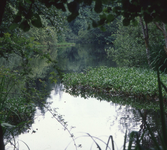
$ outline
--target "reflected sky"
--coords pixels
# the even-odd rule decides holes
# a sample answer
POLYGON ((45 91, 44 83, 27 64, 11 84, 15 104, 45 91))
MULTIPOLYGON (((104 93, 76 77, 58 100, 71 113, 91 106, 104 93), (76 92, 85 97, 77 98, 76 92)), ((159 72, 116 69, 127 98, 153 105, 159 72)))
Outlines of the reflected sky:
MULTIPOLYGON (((91 149, 94 150, 98 149, 97 147, 91 138, 87 133, 94 137, 96 141, 102 149, 105 149, 107 141, 110 135, 114 137, 115 149, 121 149, 124 141, 124 135, 126 131, 126 128, 122 126, 121 119, 124 115, 127 115, 125 111, 126 106, 121 106, 121 112, 120 109, 120 105, 117 105, 111 102, 101 101, 97 100, 94 98, 90 98, 86 99, 79 97, 74 97, 69 94, 62 91, 62 92, 57 93, 54 89, 51 93, 51 97, 46 101, 50 102, 54 102, 49 106, 52 108, 58 108, 57 111, 59 114, 63 115, 64 120, 67 122, 69 131, 74 135, 76 139, 75 141, 79 149, 83 150, 87 150, 91 149), (117 112, 119 108, 119 113, 117 112)), ((26 150, 28 149, 24 142, 26 143, 31 150, 65 150, 63 149, 72 150, 76 150, 72 139, 67 131, 65 131, 62 125, 54 119, 50 112, 46 111, 44 115, 37 109, 35 118, 34 123, 28 133, 20 135, 16 140, 18 144, 19 150, 26 150)), ((134 125, 128 127, 130 131, 139 130, 140 122, 134 125)), ((13 147, 8 144, 7 149, 13 149, 13 147)), ((133 115, 129 112, 128 116, 133 115)))

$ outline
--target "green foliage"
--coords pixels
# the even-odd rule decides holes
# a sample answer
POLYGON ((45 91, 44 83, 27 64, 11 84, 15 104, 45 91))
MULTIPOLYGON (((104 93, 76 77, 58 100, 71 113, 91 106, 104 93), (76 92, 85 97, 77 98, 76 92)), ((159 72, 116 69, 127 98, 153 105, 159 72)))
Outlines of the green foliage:
POLYGON ((58 37, 57 36, 56 29, 55 31, 54 27, 51 27, 47 26, 46 28, 38 29, 40 28, 35 28, 35 27, 30 29, 26 34, 25 32, 25 35, 27 38, 34 37, 34 40, 39 42, 40 44, 47 45, 48 41, 50 44, 56 44, 57 42, 58 37))
POLYGON ((141 33, 141 28, 139 25, 135 27, 133 25, 126 27, 123 26, 121 22, 123 21, 119 20, 118 20, 117 24, 118 28, 117 32, 111 36, 115 38, 115 40, 113 43, 114 45, 115 46, 108 49, 106 49, 108 56, 115 61, 116 61, 117 65, 122 66, 133 66, 137 67, 146 65, 147 63, 147 61, 145 49, 145 44, 143 38, 142 31, 141 33))
POLYGON ((104 25, 105 24, 111 21, 115 18, 120 15, 124 17, 123 24, 125 25, 129 25, 131 20, 134 21, 136 17, 141 16, 143 17, 146 22, 158 21, 162 21, 166 23, 167 21, 165 17, 167 11, 165 5, 167 4, 163 0, 151 2, 152 1, 146 0, 145 2, 124 0, 125 1, 115 0, 111 1, 107 0, 98 0, 90 1, 84 0, 86 1, 80 0, 67 2, 67 0, 60 1, 49 1, 45 0, 29 1, 30 0, 25 1, 21 1, 19 2, 10 0, 10 1, 1 2, 0 22, 0 26, 2 22, 2 17, 4 13, 5 9, 4 8, 9 4, 14 7, 17 11, 17 13, 13 15, 14 20, 13 23, 18 23, 20 28, 26 31, 28 30, 31 24, 37 27, 42 27, 42 22, 40 18, 40 15, 45 15, 45 17, 49 17, 46 15, 48 15, 46 11, 45 10, 52 8, 56 8, 65 12, 65 11, 69 10, 70 14, 68 14, 67 20, 70 22, 76 18, 80 13, 80 9, 82 5, 87 6, 91 6, 91 4, 93 4, 93 8, 92 8, 95 12, 101 14, 99 13, 104 12, 108 14, 108 15, 104 16, 97 22, 98 26, 104 25), (108 17, 106 17, 111 14, 115 14, 114 18, 113 16, 108 17), (42 8, 44 7, 45 9, 42 8))
POLYGON ((153 29, 152 27, 152 34, 150 34, 150 47, 151 59, 150 57, 151 61, 151 64, 152 68, 156 70, 157 68, 157 67, 162 71, 167 72, 167 55, 164 49, 164 41, 162 33, 156 31, 158 30, 156 28, 155 25, 153 29))
MULTIPOLYGON (((117 34, 111 35, 115 37, 115 41, 113 43, 114 45, 115 46, 108 49, 106 49, 108 56, 112 58, 120 66, 127 66, 132 67, 130 66, 140 67, 147 66, 147 60, 144 40, 143 37, 141 27, 139 24, 136 26, 132 25, 134 24, 132 22, 131 25, 127 27, 124 27, 121 22, 123 21, 119 20, 118 21, 117 23, 118 27, 117 34)), ((166 57, 165 52, 160 51, 158 50, 163 49, 163 38, 160 31, 158 30, 154 24, 150 24, 148 25, 149 31, 149 43, 151 52, 151 56, 152 66, 156 66, 157 62, 157 61, 161 61, 161 65, 163 64, 163 69, 165 66, 165 64, 162 63, 164 62, 166 57), (157 55, 160 54, 162 55, 157 55)))
POLYGON ((0 113, 1 115, 0 120, 8 123, 17 125, 18 124, 21 122, 25 121, 28 119, 28 115, 30 119, 31 117, 31 113, 35 111, 35 105, 32 103, 26 103, 26 98, 22 95, 21 91, 24 90, 24 86, 25 78, 21 76, 18 72, 12 72, 8 69, 1 67, 0 70, 0 79, 1 77, 0 84, 0 113))
MULTIPOLYGON (((76 74, 78 73, 73 73, 64 75, 63 81, 66 86, 80 88, 80 87, 93 89, 99 91, 113 94, 116 93, 123 94, 126 96, 130 96, 130 95, 134 96, 138 98, 146 98, 149 100, 153 99, 156 100, 158 96, 158 92, 157 85, 158 85, 156 76, 156 72, 145 69, 127 68, 114 68, 98 67, 100 68, 89 69, 84 73, 76 74)), ((162 76, 162 80, 166 86, 166 80, 167 77, 164 73, 162 76)), ((167 94, 164 90, 162 92, 164 97, 166 98, 167 94)))

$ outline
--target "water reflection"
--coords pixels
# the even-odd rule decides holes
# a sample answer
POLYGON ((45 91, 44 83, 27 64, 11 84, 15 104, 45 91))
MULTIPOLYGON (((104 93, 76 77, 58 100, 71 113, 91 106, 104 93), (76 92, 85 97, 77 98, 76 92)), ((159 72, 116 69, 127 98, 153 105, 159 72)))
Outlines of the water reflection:
MULTIPOLYGON (((49 106, 52 108, 58 108, 57 110, 59 114, 63 115, 64 120, 68 122, 68 128, 72 134, 74 134, 76 140, 77 146, 84 150, 93 149, 97 149, 97 147, 93 141, 88 135, 87 133, 95 137, 96 142, 100 145, 102 149, 105 149, 105 143, 107 143, 108 138, 111 134, 113 136, 116 149, 121 149, 124 141, 124 135, 127 128, 129 134, 133 130, 139 131, 141 122, 140 116, 136 123, 133 118, 135 118, 131 107, 118 105, 112 102, 103 101, 99 101, 95 98, 89 98, 85 99, 79 96, 74 97, 67 93, 60 90, 63 86, 56 85, 56 88, 51 93, 51 97, 46 100, 53 103, 49 106), (125 119, 128 115, 130 119, 125 119), (126 112, 128 108, 129 112, 126 112)), ((23 141, 28 145, 30 149, 35 150, 53 150, 57 149, 60 150, 64 150, 67 146, 67 150, 74 150, 75 148, 71 138, 67 131, 64 131, 63 126, 59 124, 47 110, 43 116, 38 108, 35 117, 34 123, 28 133, 22 134, 16 139, 19 143, 19 150, 27 149, 26 145, 21 141, 23 141)), ((8 144, 8 149, 10 149, 9 146, 8 144)))
MULTIPOLYGON (((106 145, 103 143, 107 143, 108 138, 111 134, 113 136, 116 149, 121 149, 124 141, 124 136, 127 129, 129 135, 132 131, 137 131, 141 134, 146 131, 145 125, 143 122, 138 110, 134 107, 140 106, 144 115, 144 119, 150 124, 155 135, 156 135, 157 131, 156 130, 161 128, 155 123, 158 122, 157 118, 159 118, 158 113, 151 110, 144 109, 148 105, 142 102, 139 106, 139 102, 131 98, 128 100, 122 97, 112 97, 109 95, 100 94, 93 91, 83 91, 85 92, 71 90, 67 89, 67 92, 63 91, 63 84, 56 84, 54 88, 51 92, 51 97, 47 99, 47 103, 53 103, 48 106, 53 109, 58 107, 57 111, 60 116, 63 115, 64 120, 67 121, 68 127, 71 133, 75 136, 78 149, 88 150, 91 149, 93 150, 98 148, 97 147, 91 138, 87 133, 94 137, 97 143, 104 149, 106 145)), ((75 148, 69 133, 66 131, 64 131, 64 127, 58 122, 54 119, 51 113, 41 105, 37 105, 38 107, 36 111, 34 122, 32 126, 27 133, 22 134, 15 139, 16 146, 21 150, 27 150, 29 146, 30 150, 63 150, 65 149, 70 150, 74 150, 75 148)), ((99 65, 111 66, 116 65, 108 60, 106 62, 106 56, 104 52, 104 47, 98 49, 97 46, 84 45, 80 45, 77 49, 73 47, 58 51, 58 58, 59 66, 66 72, 77 71, 78 73, 89 66, 95 67, 99 65)), ((150 147, 150 138, 147 133, 142 142, 145 146, 150 147)), ((6 147, 6 149, 13 149, 13 145, 9 143, 6 147)), ((36 82, 36 83, 40 89, 40 84, 36 82)), ((48 85, 48 91, 52 85, 48 85)), ((44 78, 49 78, 49 74, 48 76, 44 78)))
POLYGON ((61 48, 58 49, 57 56, 58 65, 66 72, 72 72, 70 71, 80 72, 89 67, 106 66, 111 67, 116 67, 116 63, 112 61, 113 60, 107 58, 107 53, 106 55, 105 49, 107 46, 108 45, 92 44, 76 44, 75 47, 61 48))

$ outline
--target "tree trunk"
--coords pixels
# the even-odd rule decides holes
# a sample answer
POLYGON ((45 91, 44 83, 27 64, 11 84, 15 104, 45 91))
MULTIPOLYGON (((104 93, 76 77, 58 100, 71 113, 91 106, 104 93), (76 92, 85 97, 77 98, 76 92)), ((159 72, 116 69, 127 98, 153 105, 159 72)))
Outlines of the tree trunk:
POLYGON ((140 23, 142 30, 143 35, 145 42, 146 50, 146 54, 149 67, 151 68, 151 64, 150 57, 151 59, 150 55, 149 42, 148 30, 147 23, 145 23, 145 26, 144 26, 142 18, 140 16, 140 23))
POLYGON ((164 23, 162 21, 162 26, 159 24, 155 22, 154 22, 157 27, 160 31, 162 31, 165 41, 165 45, 164 48, 166 55, 167 53, 167 33, 166 28, 164 23))
POLYGON ((4 146, 3 137, 3 132, 1 124, 0 125, 0 150, 5 150, 4 146))
POLYGON ((1 26, 3 15, 5 10, 6 2, 8 0, 1 0, 0 5, 0 26, 1 26))

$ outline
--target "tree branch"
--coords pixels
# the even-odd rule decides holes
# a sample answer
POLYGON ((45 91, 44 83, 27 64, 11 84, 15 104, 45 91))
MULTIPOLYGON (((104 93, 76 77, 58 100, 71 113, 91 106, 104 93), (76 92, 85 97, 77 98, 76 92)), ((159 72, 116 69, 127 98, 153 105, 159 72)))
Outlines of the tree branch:
POLYGON ((163 32, 163 29, 159 26, 161 25, 157 25, 159 24, 155 22, 154 23, 157 27, 157 28, 163 32))

